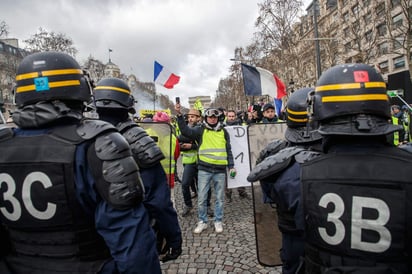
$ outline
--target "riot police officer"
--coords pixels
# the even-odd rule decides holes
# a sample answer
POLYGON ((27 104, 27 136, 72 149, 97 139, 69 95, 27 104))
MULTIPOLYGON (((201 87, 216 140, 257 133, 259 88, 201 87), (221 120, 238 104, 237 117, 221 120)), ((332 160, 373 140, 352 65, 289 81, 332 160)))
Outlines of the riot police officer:
POLYGON ((310 123, 308 119, 308 98, 315 88, 303 88, 292 93, 287 103, 286 114, 287 128, 285 134, 286 142, 282 140, 276 140, 268 145, 262 152, 259 162, 250 173, 247 178, 250 182, 260 181, 260 182, 266 202, 276 204, 278 219, 278 227, 282 234, 282 247, 280 251, 280 255, 282 262, 282 273, 303 273, 304 239, 304 226, 303 211, 301 201, 301 193, 300 168, 301 164, 318 156, 322 137, 316 130, 316 125, 310 123))
POLYGON ((137 166, 133 158, 128 143, 112 125, 103 121, 83 119, 84 103, 90 100, 91 88, 88 77, 73 58, 63 53, 53 52, 42 52, 29 55, 23 59, 17 70, 15 97, 18 108, 13 114, 13 119, 18 128, 4 128, 0 130, 0 145, 2 149, 0 156, 1 173, 0 206, 0 220, 7 230, 11 247, 4 259, 12 273, 134 273, 161 273, 156 247, 155 236, 149 222, 149 216, 143 205, 144 191, 137 166))
POLYGON ((399 126, 390 124, 390 105, 384 80, 373 68, 365 64, 345 64, 332 67, 323 73, 317 82, 312 104, 314 119, 320 123, 319 131, 324 137, 323 150, 324 154, 302 166, 302 176, 304 211, 307 231, 305 253, 306 273, 412 273, 412 212, 411 208, 412 180, 410 173, 412 169, 412 154, 395 147, 387 142, 386 135, 399 130, 399 126))
POLYGON ((163 153, 152 138, 147 134, 145 130, 132 121, 129 115, 135 113, 134 104, 135 101, 126 82, 117 78, 107 78, 98 82, 94 90, 94 98, 97 112, 100 119, 108 122, 115 126, 126 139, 130 145, 132 149, 133 156, 140 169, 140 173, 145 189, 145 195, 144 204, 150 215, 156 222, 155 226, 158 231, 158 251, 163 255, 162 260, 165 261, 176 259, 181 253, 182 238, 181 231, 176 212, 173 206, 165 172, 160 162, 164 157, 163 153), (163 236, 166 240, 166 244, 163 248, 163 236))

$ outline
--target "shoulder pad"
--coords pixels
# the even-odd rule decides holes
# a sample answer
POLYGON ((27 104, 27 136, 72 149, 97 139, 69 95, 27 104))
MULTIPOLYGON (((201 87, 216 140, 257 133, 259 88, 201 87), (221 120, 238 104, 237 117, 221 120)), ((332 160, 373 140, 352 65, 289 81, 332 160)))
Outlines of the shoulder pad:
POLYGON ((108 134, 100 135, 96 138, 95 147, 96 153, 99 159, 104 160, 112 160, 121 158, 129 156, 132 156, 131 151, 129 145, 124 137, 120 133, 116 131, 117 132, 109 132, 108 134))
POLYGON ((255 182, 273 175, 275 175, 283 170, 288 166, 295 155, 305 149, 298 147, 289 147, 281 150, 277 153, 266 158, 260 163, 254 167, 246 179, 250 182, 255 182))
POLYGON ((89 140, 106 131, 117 131, 117 129, 112 125, 111 124, 104 121, 98 120, 87 119, 82 121, 80 125, 77 129, 77 133, 84 139, 89 140))
POLYGON ((4 141, 13 137, 14 135, 13 129, 8 127, 1 127, 0 130, 0 141, 4 141))
POLYGON ((404 144, 400 146, 399 147, 399 148, 410 153, 412 153, 412 143, 406 143, 408 144, 404 144))
POLYGON ((126 139, 130 145, 133 155, 139 167, 143 168, 147 168, 152 166, 158 163, 165 158, 165 157, 160 148, 156 143, 147 133, 143 128, 137 127, 132 127, 125 131, 123 135, 126 139))
POLYGON ((276 139, 268 144, 259 154, 258 159, 257 157, 256 164, 257 164, 261 162, 267 157, 271 155, 273 155, 277 153, 281 150, 287 147, 288 143, 288 142, 282 139, 276 139))
POLYGON ((132 156, 124 158, 118 159, 111 161, 103 161, 103 177, 109 184, 108 202, 114 207, 120 209, 126 209, 134 207, 143 201, 144 197, 144 186, 137 166, 132 156))
POLYGON ((117 124, 116 127, 121 133, 128 129, 128 128, 135 127, 139 127, 136 123, 130 120, 126 120, 128 121, 122 122, 117 124))
POLYGON ((125 209, 133 207, 141 202, 144 197, 144 187, 140 176, 138 167, 132 156, 130 148, 126 140, 118 131, 100 135, 96 138, 95 147, 97 157, 103 161, 102 169, 103 177, 109 184, 107 200, 114 207, 120 209, 125 209))
POLYGON ((307 150, 304 150, 295 155, 295 159, 298 163, 302 164, 320 156, 321 154, 320 152, 307 150))

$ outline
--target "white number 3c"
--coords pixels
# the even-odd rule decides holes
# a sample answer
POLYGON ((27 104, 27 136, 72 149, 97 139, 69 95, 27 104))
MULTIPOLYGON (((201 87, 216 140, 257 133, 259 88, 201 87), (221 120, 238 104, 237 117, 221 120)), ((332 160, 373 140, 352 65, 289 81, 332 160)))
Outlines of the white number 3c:
MULTIPOLYGON (((52 186, 52 183, 50 179, 45 173, 41 172, 33 172, 28 174, 24 180, 22 187, 22 193, 21 195, 24 206, 31 216, 37 219, 44 220, 50 219, 55 215, 56 211, 56 204, 47 202, 47 208, 43 211, 36 209, 32 202, 31 195, 31 188, 34 182, 38 182, 42 184, 44 188, 48 188, 52 186)), ((0 173, 0 188, 3 184, 3 183, 7 185, 7 191, 3 193, 3 198, 5 202, 8 201, 12 207, 9 212, 5 207, 0 207, 0 211, 5 217, 11 221, 16 221, 20 219, 22 212, 21 205, 19 201, 15 196, 16 189, 16 185, 14 180, 9 174, 5 173, 0 173)))

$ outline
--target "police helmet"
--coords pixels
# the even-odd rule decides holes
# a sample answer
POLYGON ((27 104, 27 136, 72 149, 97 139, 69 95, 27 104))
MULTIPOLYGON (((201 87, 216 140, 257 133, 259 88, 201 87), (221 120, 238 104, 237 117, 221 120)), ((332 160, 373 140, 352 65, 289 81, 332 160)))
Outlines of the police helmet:
POLYGON ((320 123, 319 132, 324 135, 384 135, 398 130, 401 128, 388 123, 391 117, 389 97, 386 92, 386 85, 381 75, 375 69, 368 65, 356 63, 357 64, 347 64, 334 66, 323 73, 317 82, 312 102, 313 114, 313 118, 320 123))
POLYGON ((86 102, 90 99, 91 93, 91 84, 88 76, 84 73, 75 59, 65 53, 48 51, 50 52, 45 52, 35 53, 27 56, 22 60, 17 69, 15 93, 15 98, 16 104, 22 106, 36 103, 41 101, 60 100, 70 100, 86 102))
POLYGON ((135 100, 127 83, 121 79, 115 78, 107 78, 99 81, 94 89, 94 97, 95 103, 97 108, 106 108, 127 109, 130 113, 135 113, 134 108, 134 104, 135 100))
POLYGON ((308 100, 314 92, 314 88, 304 88, 296 90, 292 93, 287 102, 286 113, 286 122, 288 127, 285 133, 285 137, 289 142, 296 143, 307 143, 316 141, 321 139, 322 137, 317 130, 316 122, 312 121, 309 121, 308 110, 308 100))

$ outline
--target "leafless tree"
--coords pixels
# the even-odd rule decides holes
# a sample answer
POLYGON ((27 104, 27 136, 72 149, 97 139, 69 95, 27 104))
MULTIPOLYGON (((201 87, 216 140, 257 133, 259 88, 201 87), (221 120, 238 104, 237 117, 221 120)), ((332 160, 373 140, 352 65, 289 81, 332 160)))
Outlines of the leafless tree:
POLYGON ((7 37, 9 33, 8 28, 9 30, 9 27, 5 21, 0 21, 0 38, 5 37, 7 37))
MULTIPOLYGON (((386 24, 389 31, 388 32, 389 41, 392 45, 392 52, 400 56, 405 56, 404 58, 409 61, 409 71, 412 76, 412 61, 411 57, 412 45, 412 0, 392 0, 386 4, 392 5, 393 10, 397 11, 396 13, 386 12, 385 17, 386 24)), ((391 10, 390 8, 385 10, 391 10)))
POLYGON ((26 50, 33 52, 46 51, 55 51, 64 52, 74 57, 78 51, 74 46, 72 39, 67 37, 64 33, 48 32, 47 30, 40 27, 37 33, 31 36, 32 37, 23 41, 26 43, 26 50))
POLYGON ((90 55, 83 65, 83 68, 87 70, 90 73, 91 77, 96 83, 104 77, 104 73, 105 65, 101 61, 94 58, 94 57, 90 55))
POLYGON ((288 56, 288 50, 291 46, 292 40, 293 26, 298 20, 299 14, 303 5, 302 1, 298 0, 265 0, 263 3, 259 4, 259 15, 255 23, 258 30, 256 34, 256 45, 258 45, 262 54, 266 57, 271 56, 265 59, 272 61, 269 65, 272 67, 266 67, 269 69, 278 71, 283 70, 289 65, 290 56, 288 56))

